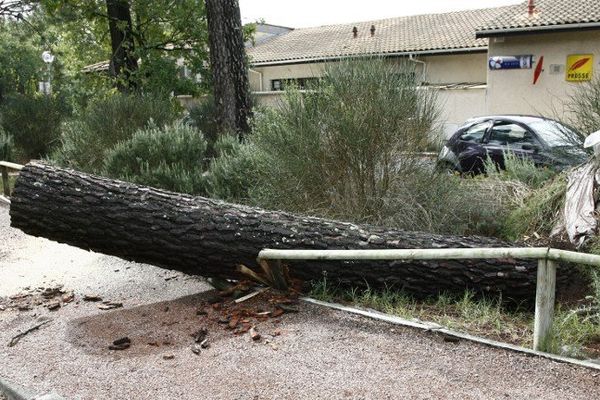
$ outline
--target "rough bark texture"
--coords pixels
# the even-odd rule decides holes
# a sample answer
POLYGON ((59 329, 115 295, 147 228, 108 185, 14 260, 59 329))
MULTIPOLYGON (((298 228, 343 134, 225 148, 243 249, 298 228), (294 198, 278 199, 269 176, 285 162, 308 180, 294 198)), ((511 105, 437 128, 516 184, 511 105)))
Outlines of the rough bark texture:
MULTIPOLYGON (((509 244, 494 239, 479 237, 446 236, 396 230, 293 215, 178 194, 58 168, 39 163, 30 163, 22 170, 16 183, 10 211, 12 225, 30 234, 127 259, 209 277, 238 278, 235 268, 239 263, 254 267, 258 252, 263 248, 328 249, 428 248, 465 247, 503 247, 509 244)), ((534 262, 510 259, 499 260, 357 262, 297 262, 290 265, 292 276, 307 280, 319 280, 327 270, 328 279, 350 285, 392 286, 424 294, 445 291, 459 292, 469 288, 478 291, 503 292, 505 298, 532 298, 535 290, 536 267, 534 262)))
POLYGON ((217 125, 221 132, 233 132, 241 136, 249 132, 249 120, 251 109, 243 33, 238 0, 205 0, 208 26, 211 68, 213 79, 213 91, 215 104, 217 112, 217 125))
POLYGON ((111 67, 111 74, 116 78, 116 87, 122 92, 127 92, 131 89, 135 89, 135 84, 131 78, 132 73, 136 71, 138 66, 135 54, 135 48, 134 39, 132 33, 132 21, 128 0, 106 0, 107 11, 111 41, 112 52, 110 65, 111 67))

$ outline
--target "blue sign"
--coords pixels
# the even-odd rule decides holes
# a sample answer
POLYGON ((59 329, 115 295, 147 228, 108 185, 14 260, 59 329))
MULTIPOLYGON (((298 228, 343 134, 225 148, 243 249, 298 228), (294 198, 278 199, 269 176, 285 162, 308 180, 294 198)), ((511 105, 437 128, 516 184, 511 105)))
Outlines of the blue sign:
POLYGON ((512 69, 531 69, 533 62, 533 55, 521 55, 519 56, 495 56, 489 58, 489 67, 491 70, 512 69))

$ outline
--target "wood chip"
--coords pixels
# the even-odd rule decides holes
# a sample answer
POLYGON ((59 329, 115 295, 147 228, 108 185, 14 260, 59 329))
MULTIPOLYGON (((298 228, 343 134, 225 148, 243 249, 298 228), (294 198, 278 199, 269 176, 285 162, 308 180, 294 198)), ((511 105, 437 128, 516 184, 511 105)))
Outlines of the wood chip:
POLYGON ((260 340, 261 337, 260 332, 259 334, 253 326, 251 329, 250 327, 250 336, 253 341, 257 341, 260 340))
POLYGON ((235 329, 237 326, 239 322, 240 318, 239 317, 235 317, 231 319, 228 324, 228 329, 235 329))
POLYGON ((60 302, 58 301, 51 301, 45 305, 46 308, 51 311, 55 311, 59 309, 61 306, 60 302))
POLYGON ((262 288, 249 294, 239 298, 235 300, 235 303, 240 303, 250 299, 268 290, 269 290, 268 286, 267 288, 262 288))
POLYGON ((99 305, 98 304, 98 308, 101 310, 109 310, 123 307, 123 305, 122 303, 106 301, 99 305))

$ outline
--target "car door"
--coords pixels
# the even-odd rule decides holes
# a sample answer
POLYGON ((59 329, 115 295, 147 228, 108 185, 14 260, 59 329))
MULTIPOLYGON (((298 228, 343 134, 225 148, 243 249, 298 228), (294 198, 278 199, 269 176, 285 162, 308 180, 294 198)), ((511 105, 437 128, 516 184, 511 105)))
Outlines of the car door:
POLYGON ((458 160, 462 172, 468 172, 479 173, 483 171, 483 161, 486 157, 486 152, 483 146, 483 140, 492 125, 492 120, 484 120, 476 123, 465 129, 459 136, 455 147, 458 160))
POLYGON ((500 169, 505 169, 504 153, 510 152, 521 158, 529 159, 537 164, 540 163, 539 151, 541 145, 534 133, 526 126, 515 121, 502 119, 494 121, 493 125, 484 139, 484 146, 488 156, 500 169))

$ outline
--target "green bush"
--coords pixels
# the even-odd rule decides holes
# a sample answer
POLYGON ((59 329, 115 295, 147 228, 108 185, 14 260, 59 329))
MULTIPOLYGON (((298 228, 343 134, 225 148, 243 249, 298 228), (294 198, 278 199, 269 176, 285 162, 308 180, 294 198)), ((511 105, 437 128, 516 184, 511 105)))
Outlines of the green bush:
POLYGON ((328 67, 323 78, 305 94, 293 88, 286 91, 285 100, 279 108, 257 114, 251 139, 259 154, 257 159, 260 172, 260 190, 256 192, 258 202, 267 207, 322 214, 345 219, 366 220, 378 215, 384 198, 391 195, 395 180, 403 179, 414 170, 414 157, 399 157, 404 152, 413 152, 427 147, 429 133, 434 129, 438 114, 435 91, 420 89, 415 79, 413 67, 407 64, 395 65, 380 59, 339 62, 328 67))
POLYGON ((4 101, 0 110, 2 124, 5 131, 12 136, 16 150, 24 162, 30 159, 45 157, 59 142, 61 121, 68 110, 60 98, 49 96, 36 96, 14 95, 4 101))
POLYGON ((143 96, 116 94, 107 98, 97 99, 90 103, 88 107, 65 125, 61 139, 62 145, 52 156, 53 160, 62 165, 90 172, 101 172, 107 154, 118 142, 129 140, 137 130, 146 128, 151 121, 158 126, 162 126, 172 123, 180 115, 177 107, 168 97, 154 96, 143 96))
POLYGON ((246 203, 253 202, 251 195, 253 189, 257 184, 256 152, 251 144, 242 144, 236 137, 227 135, 222 137, 215 143, 216 157, 211 160, 207 175, 209 196, 228 201, 246 203))
POLYGON ((194 194, 206 194, 206 184, 202 167, 207 145, 206 141, 200 131, 192 127, 180 124, 159 128, 154 126, 138 131, 129 139, 119 143, 106 153, 105 172, 108 176, 150 186, 178 192, 194 194))

